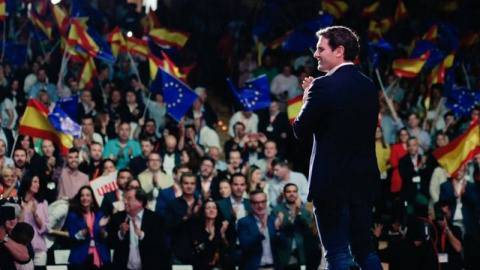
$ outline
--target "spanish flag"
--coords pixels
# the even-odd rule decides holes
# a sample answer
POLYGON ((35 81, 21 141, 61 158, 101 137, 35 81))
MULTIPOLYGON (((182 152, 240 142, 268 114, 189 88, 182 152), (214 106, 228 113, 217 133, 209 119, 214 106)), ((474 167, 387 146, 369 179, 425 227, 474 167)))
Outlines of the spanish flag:
POLYGON ((370 5, 363 8, 361 15, 361 16, 365 17, 369 17, 374 15, 380 4, 380 2, 378 1, 370 5))
POLYGON ((282 46, 284 41, 289 35, 293 33, 293 30, 289 30, 282 36, 274 40, 269 44, 268 43, 267 48, 275 49, 283 47, 282 46))
POLYGON ((79 88, 82 89, 89 89, 93 87, 93 80, 97 75, 96 67, 95 65, 94 58, 90 56, 88 56, 80 74, 78 79, 79 81, 79 88))
POLYGON ((327 0, 323 0, 322 3, 322 11, 323 11, 331 15, 336 19, 338 19, 344 16, 348 9, 348 4, 343 1, 327 0))
POLYGON ((382 34, 381 29, 378 22, 377 21, 372 19, 370 21, 367 33, 369 38, 373 43, 378 42, 381 38, 382 40, 382 34))
POLYGON ((138 39, 134 37, 127 37, 126 42, 128 51, 132 53, 133 54, 138 54, 142 56, 147 57, 149 56, 149 51, 148 43, 147 41, 142 39, 138 39))
POLYGON ((156 28, 160 28, 160 24, 155 12, 153 11, 151 7, 150 8, 147 14, 144 18, 142 18, 140 22, 144 30, 144 32, 145 34, 149 32, 152 29, 156 28))
POLYGON ((109 35, 107 39, 111 46, 113 54, 114 54, 115 58, 117 58, 119 53, 123 53, 127 51, 126 41, 125 40, 123 34, 118 26, 116 26, 109 35))
POLYGON ((30 13, 30 18, 34 26, 34 27, 37 31, 39 30, 46 35, 49 40, 53 39, 52 38, 52 23, 49 21, 44 21, 40 19, 34 11, 35 10, 31 10, 30 13))
POLYGON ((164 28, 156 28, 150 30, 149 35, 155 42, 156 43, 162 46, 168 46, 175 47, 179 49, 182 49, 188 40, 190 34, 178 31, 171 30, 164 28))
POLYGON ((406 19, 408 16, 407 10, 402 0, 399 0, 397 6, 395 13, 395 17, 394 15, 395 21, 403 20, 401 19, 406 19))
POLYGON ((303 105, 303 95, 298 95, 298 96, 288 101, 287 106, 288 104, 287 111, 287 112, 290 124, 292 125, 294 121, 300 112, 301 109, 303 105))
POLYGON ((423 67, 430 55, 430 51, 428 51, 420 57, 418 58, 398 59, 393 61, 392 67, 393 71, 397 76, 402 77, 412 78, 417 76, 423 67))
POLYGON ((181 69, 175 65, 163 51, 161 52, 163 59, 161 59, 152 54, 149 55, 149 59, 150 75, 152 81, 155 79, 158 71, 158 68, 162 68, 164 70, 168 73, 180 80, 186 83, 187 79, 188 73, 183 73, 179 70, 181 69))
POLYGON ((438 26, 439 25, 435 24, 426 32, 422 38, 423 40, 430 41, 435 43, 437 41, 438 33, 438 26))
POLYGON ((58 5, 50 4, 53 19, 58 28, 61 35, 63 36, 67 36, 67 31, 69 23, 69 17, 63 9, 58 5))
POLYGON ((380 26, 382 34, 384 34, 388 32, 394 25, 395 24, 394 21, 393 17, 390 16, 390 17, 385 18, 380 21, 380 26))
POLYGON ((24 135, 50 140, 57 144, 60 149, 63 156, 67 155, 69 150, 73 144, 73 136, 62 133, 55 129, 51 123, 48 118, 49 109, 37 100, 32 98, 28 102, 25 112, 19 127, 18 133, 24 135))
POLYGON ((447 145, 438 149, 433 152, 434 157, 435 157, 440 165, 446 170, 448 174, 455 175, 461 166, 472 159, 476 154, 480 153, 480 133, 478 122, 478 118, 475 118, 470 125, 470 127, 462 134, 447 145))
POLYGON ((5 20, 6 16, 6 0, 0 0, 0 21, 1 21, 5 20))

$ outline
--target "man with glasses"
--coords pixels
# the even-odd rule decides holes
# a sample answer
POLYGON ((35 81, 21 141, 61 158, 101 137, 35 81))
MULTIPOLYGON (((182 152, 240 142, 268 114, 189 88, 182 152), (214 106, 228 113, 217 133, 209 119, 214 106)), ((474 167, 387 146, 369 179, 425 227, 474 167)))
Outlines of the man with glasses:
POLYGON ((242 253, 242 258, 239 269, 260 269, 264 270, 283 269, 279 255, 279 247, 285 246, 285 238, 280 229, 284 216, 282 212, 279 212, 277 217, 267 214, 267 195, 260 190, 255 190, 250 193, 250 203, 252 208, 252 212, 238 221, 238 233, 239 241, 242 253))
POLYGON ((158 195, 158 189, 164 189, 172 186, 174 183, 172 176, 167 175, 161 170, 162 164, 162 159, 158 153, 150 153, 148 156, 147 165, 147 169, 143 172, 138 175, 138 178, 141 184, 142 189, 149 194, 149 202, 148 209, 155 209, 156 199, 158 195))

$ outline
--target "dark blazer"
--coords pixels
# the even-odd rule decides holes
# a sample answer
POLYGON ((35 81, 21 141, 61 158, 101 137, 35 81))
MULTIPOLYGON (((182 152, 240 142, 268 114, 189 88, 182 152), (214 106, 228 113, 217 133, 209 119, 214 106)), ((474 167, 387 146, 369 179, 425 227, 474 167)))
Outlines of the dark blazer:
MULTIPOLYGON (((145 233, 143 240, 139 240, 139 249, 142 265, 142 269, 147 270, 171 270, 170 252, 167 247, 164 236, 165 228, 165 221, 161 216, 145 208, 140 229, 145 233)), ((109 223, 109 233, 108 240, 111 248, 114 249, 113 261, 113 265, 112 269, 126 270, 127 268, 129 253, 129 231, 123 241, 119 239, 118 234, 120 224, 126 221, 126 211, 122 211, 114 215, 113 215, 109 223)))
MULTIPOLYGON (((210 187, 210 198, 211 198, 216 201, 220 199, 221 199, 221 197, 219 191, 219 187, 220 179, 217 177, 213 177, 212 180, 210 187)), ((198 174, 197 176, 196 191, 198 194, 202 194, 202 185, 201 178, 198 174)))
POLYGON ((338 68, 332 75, 319 77, 313 81, 307 100, 293 124, 293 132, 298 139, 311 141, 313 135, 313 145, 310 163, 308 200, 318 199, 329 200, 370 199, 375 195, 379 184, 379 173, 375 151, 375 135, 378 119, 379 107, 378 94, 376 88, 371 80, 359 72, 354 65, 346 65, 338 68))
MULTIPOLYGON (((252 213, 245 217, 239 220, 237 225, 238 229, 238 234, 240 245, 242 252, 242 258, 239 268, 241 270, 259 269, 261 258, 263 250, 262 243, 265 237, 259 230, 254 217, 252 213)), ((279 248, 285 246, 285 238, 281 232, 277 232, 274 225, 276 217, 268 215, 267 224, 272 252, 275 270, 282 269, 278 252, 279 248)))
POLYGON ((128 167, 130 171, 134 177, 138 177, 139 174, 147 169, 147 158, 144 158, 143 155, 142 155, 135 157, 129 161, 128 167))
MULTIPOLYGON (((69 234, 70 243, 71 251, 69 257, 69 264, 84 264, 87 259, 90 246, 90 242, 92 239, 89 232, 87 233, 84 240, 78 240, 75 236, 75 234, 82 230, 86 228, 85 221, 83 215, 79 215, 73 212, 68 215, 66 222, 66 224, 69 234)), ((98 211, 95 215, 93 231, 95 244, 100 257, 103 263, 106 263, 110 262, 110 253, 106 245, 106 239, 102 239, 100 235, 100 229, 99 224, 100 220, 103 216, 103 212, 98 211)))
POLYGON ((113 203, 119 200, 117 195, 117 191, 112 191, 105 194, 100 208, 104 215, 111 215, 113 212, 113 203))
MULTIPOLYGON (((399 165, 398 169, 402 180, 401 197, 404 200, 410 203, 414 202, 418 193, 419 192, 425 196, 426 198, 430 198, 429 191, 429 187, 430 179, 425 177, 424 176, 423 168, 421 168, 417 171, 415 171, 414 166, 411 160, 411 155, 407 154, 399 160, 399 165), (421 177, 421 181, 419 184, 420 189, 417 189, 417 184, 412 181, 415 176, 421 177)), ((417 154, 417 164, 420 164, 421 156, 417 154)))
MULTIPOLYGON (((8 146, 8 148, 6 150, 6 156, 10 157, 13 150, 14 145, 15 141, 12 131, 12 130, 5 128, 2 127, 1 130, 2 134, 3 132, 5 136, 7 141, 6 143, 8 146)), ((19 142, 18 144, 20 144, 19 142)))
MULTIPOLYGON (((229 221, 229 225, 231 224, 235 224, 236 219, 234 215, 233 217, 231 198, 230 200, 230 197, 218 201, 217 203, 220 211, 225 220, 229 221)), ((243 199, 243 204, 245 208, 245 209, 248 213, 252 213, 252 209, 250 203, 248 199, 243 199)))
POLYGON ((172 186, 165 189, 159 189, 159 193, 156 199, 155 211, 164 217, 166 217, 166 209, 169 203, 174 200, 176 199, 175 194, 173 187, 174 186, 172 186))
MULTIPOLYGON (((462 207, 463 223, 465 227, 465 233, 472 233, 477 231, 479 226, 478 222, 480 218, 480 205, 478 196, 476 192, 475 183, 467 182, 464 192, 461 197, 462 207)), ((457 197, 455 194, 454 189, 452 184, 452 180, 449 179, 440 186, 440 193, 439 200, 447 203, 450 209, 451 213, 451 218, 450 222, 453 222, 453 218, 455 214, 457 203, 457 197)))

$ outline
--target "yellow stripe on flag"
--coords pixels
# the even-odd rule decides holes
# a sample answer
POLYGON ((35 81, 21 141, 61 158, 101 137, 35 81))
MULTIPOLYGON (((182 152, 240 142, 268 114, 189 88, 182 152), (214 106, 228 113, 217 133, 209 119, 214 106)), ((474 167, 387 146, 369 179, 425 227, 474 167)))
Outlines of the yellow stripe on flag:
POLYGON ((288 101, 288 105, 287 112, 290 124, 292 124, 300 112, 303 105, 303 95, 300 95, 288 101))

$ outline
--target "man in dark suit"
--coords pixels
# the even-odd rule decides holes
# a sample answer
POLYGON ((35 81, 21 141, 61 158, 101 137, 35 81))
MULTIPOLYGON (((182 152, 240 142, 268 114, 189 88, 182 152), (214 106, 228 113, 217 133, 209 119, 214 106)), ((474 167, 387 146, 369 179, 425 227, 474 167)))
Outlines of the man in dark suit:
POLYGON ((407 142, 407 152, 409 153, 400 159, 398 168, 402 181, 402 185, 400 194, 402 201, 407 203, 407 214, 414 214, 426 217, 428 213, 428 204, 430 195, 429 193, 430 179, 424 176, 426 158, 420 155, 419 154, 419 149, 418 140, 414 137, 410 137, 407 142))
POLYGON ((161 216, 145 208, 147 201, 147 195, 141 188, 137 188, 126 191, 124 195, 125 205, 125 210, 113 215, 109 225, 109 230, 108 239, 110 246, 114 251, 112 269, 135 269, 152 270, 163 269, 168 270, 172 269, 170 258, 170 253, 166 245, 164 234, 164 226, 165 222, 161 216))
POLYGON ((153 142, 149 139, 148 138, 144 138, 140 140, 142 154, 143 155, 132 158, 129 162, 128 168, 129 168, 131 172, 134 177, 138 177, 138 175, 147 169, 147 163, 149 154, 153 152, 154 146, 153 142))
POLYGON ((239 269, 241 270, 260 269, 283 269, 279 252, 280 248, 286 246, 285 236, 279 231, 284 217, 282 212, 279 212, 277 217, 267 214, 267 195, 260 190, 255 190, 250 193, 250 203, 252 207, 252 212, 238 221, 238 231, 239 241, 242 252, 242 258, 239 269))
POLYGON ((348 28, 341 26, 332 26, 316 32, 319 39, 314 56, 318 61, 318 70, 328 73, 320 78, 307 77, 301 85, 304 89, 303 106, 293 125, 294 134, 299 140, 311 141, 313 136, 313 146, 310 164, 308 200, 314 202, 316 219, 321 240, 326 252, 327 264, 336 269, 348 269, 347 259, 350 249, 361 268, 371 270, 382 269, 379 259, 375 254, 371 238, 371 221, 373 200, 379 184, 379 173, 375 152, 375 135, 379 110, 378 93, 372 81, 357 70, 353 63, 359 51, 358 37, 348 28))
POLYGON ((210 198, 216 201, 217 200, 221 199, 219 191, 219 184, 220 180, 218 177, 214 176, 215 160, 208 156, 202 158, 200 165, 200 169, 197 176, 197 184, 196 188, 198 193, 201 194, 203 199, 206 200, 210 198))
POLYGON ((160 190, 157 199, 156 197, 155 211, 164 217, 166 217, 166 209, 169 203, 177 198, 181 197, 183 193, 182 192, 182 188, 180 182, 181 176, 185 173, 190 172, 190 168, 185 164, 177 164, 173 170, 173 176, 174 184, 170 187, 160 190))

